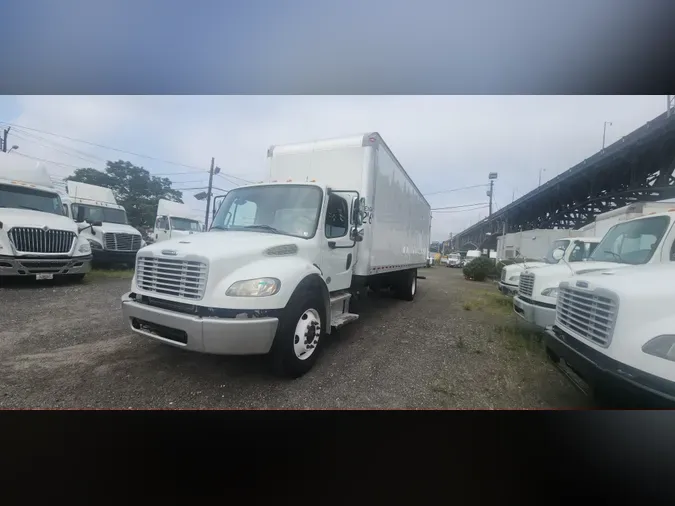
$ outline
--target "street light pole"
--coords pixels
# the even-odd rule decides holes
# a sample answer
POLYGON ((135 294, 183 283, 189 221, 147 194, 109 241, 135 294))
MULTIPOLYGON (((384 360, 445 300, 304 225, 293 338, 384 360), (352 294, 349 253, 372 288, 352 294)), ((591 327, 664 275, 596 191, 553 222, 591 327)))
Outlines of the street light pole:
POLYGON ((605 147, 606 136, 606 132, 607 126, 612 126, 612 122, 605 121, 604 123, 603 130, 603 136, 602 147, 603 151, 605 147))
POLYGON ((540 168, 539 171, 539 181, 538 186, 541 186, 542 172, 544 172, 547 170, 545 169, 540 168))
POLYGON ((496 180, 498 176, 498 173, 494 172, 489 173, 490 188, 487 192, 487 196, 489 196, 489 213, 488 217, 490 217, 492 214, 493 196, 494 180, 496 180))

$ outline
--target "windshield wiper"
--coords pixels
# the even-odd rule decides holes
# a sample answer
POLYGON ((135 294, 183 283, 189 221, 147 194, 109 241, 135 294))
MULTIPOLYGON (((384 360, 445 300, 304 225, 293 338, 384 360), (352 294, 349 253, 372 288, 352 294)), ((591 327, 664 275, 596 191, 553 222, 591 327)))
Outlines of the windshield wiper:
POLYGON ((605 250, 602 252, 607 253, 608 253, 612 255, 620 261, 618 262, 623 262, 621 255, 612 251, 608 250, 605 250))
POLYGON ((45 212, 40 209, 32 207, 20 205, 17 207, 24 209, 32 210, 40 212, 45 212))
POLYGON ((209 229, 209 230, 213 229, 224 230, 229 230, 229 228, 228 227, 224 227, 219 225, 212 225, 209 229))
POLYGON ((281 232, 275 228, 268 225, 262 224, 258 224, 256 225, 252 225, 244 226, 241 228, 246 229, 257 229, 264 230, 270 232, 279 234, 281 232))

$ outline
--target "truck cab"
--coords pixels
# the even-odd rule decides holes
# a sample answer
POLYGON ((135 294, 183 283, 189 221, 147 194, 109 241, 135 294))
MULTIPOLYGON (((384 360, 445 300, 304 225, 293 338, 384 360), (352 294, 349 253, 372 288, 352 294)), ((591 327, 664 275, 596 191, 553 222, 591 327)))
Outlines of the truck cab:
POLYGON ((156 242, 164 241, 173 238, 185 237, 197 233, 203 232, 203 225, 193 214, 190 208, 185 204, 160 199, 158 203, 157 213, 153 233, 153 240, 156 242))
POLYGON ((72 181, 66 181, 67 194, 70 201, 69 216, 76 222, 79 229, 91 246, 94 264, 124 263, 133 266, 137 252, 145 243, 140 232, 128 224, 126 210, 118 204, 112 191, 108 188, 72 181))
POLYGON ((525 271, 557 264, 563 261, 570 263, 586 261, 602 239, 601 238, 589 237, 571 237, 554 241, 546 255, 542 261, 524 261, 503 267, 501 272, 500 279, 498 286, 499 290, 506 295, 512 295, 517 294, 520 280, 520 275, 525 271), (563 251, 562 258, 554 258, 558 255, 557 251, 563 251))
POLYGON ((74 222, 65 214, 65 209, 59 193, 54 187, 45 167, 8 154, 0 153, 0 276, 33 276, 37 279, 51 279, 55 276, 67 276, 71 279, 81 280, 91 268, 91 250, 88 242, 78 234, 78 229, 74 222))
POLYGON ((625 399, 631 397, 640 407, 675 407, 675 316, 672 305, 675 295, 675 248, 673 244, 661 252, 663 263, 652 263, 611 271, 584 274, 562 282, 558 288, 556 315, 553 327, 545 333, 544 340, 549 356, 553 361, 570 368, 594 389, 609 385, 625 399))
POLYGON ((446 266, 452 268, 457 268, 461 267, 462 262, 461 255, 458 253, 450 253, 447 257, 447 262, 446 266))
MULTIPOLYGON (((527 270, 521 274, 518 293, 514 300, 514 311, 528 322, 542 328, 549 328, 555 321, 556 304, 560 283, 589 272, 615 270, 631 266, 669 262, 671 246, 675 240, 675 230, 672 225, 675 213, 671 212, 656 213, 620 222, 611 227, 585 262, 562 262, 556 265, 527 270)), ((554 256, 561 259, 564 253, 560 250, 555 250, 554 256)))

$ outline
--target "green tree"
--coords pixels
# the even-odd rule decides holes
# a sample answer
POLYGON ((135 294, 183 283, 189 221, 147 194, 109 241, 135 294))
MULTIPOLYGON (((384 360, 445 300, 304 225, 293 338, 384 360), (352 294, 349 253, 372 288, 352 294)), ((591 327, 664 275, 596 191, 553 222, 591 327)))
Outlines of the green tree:
POLYGON ((157 204, 159 199, 166 199, 182 203, 182 192, 171 188, 171 179, 152 176, 148 171, 127 161, 107 161, 105 172, 90 168, 76 169, 74 174, 66 179, 109 188, 113 191, 118 203, 126 209, 129 222, 133 227, 145 227, 152 226, 155 220, 157 204))

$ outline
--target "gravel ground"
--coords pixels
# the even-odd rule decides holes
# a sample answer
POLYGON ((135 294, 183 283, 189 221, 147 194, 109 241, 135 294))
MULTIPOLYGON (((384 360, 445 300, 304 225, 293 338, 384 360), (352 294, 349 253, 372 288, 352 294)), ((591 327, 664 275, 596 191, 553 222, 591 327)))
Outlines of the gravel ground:
POLYGON ((418 294, 413 304, 378 295, 353 307, 362 317, 330 337, 314 370, 298 380, 281 380, 270 375, 262 357, 223 357, 194 354, 160 344, 131 333, 121 316, 120 295, 129 289, 129 280, 100 276, 81 284, 17 283, 0 289, 0 407, 77 408, 532 408, 586 407, 588 402, 545 360, 539 344, 522 336, 508 307, 500 304, 492 285, 465 281, 459 270, 436 267, 419 271, 428 278, 419 282, 418 294))

